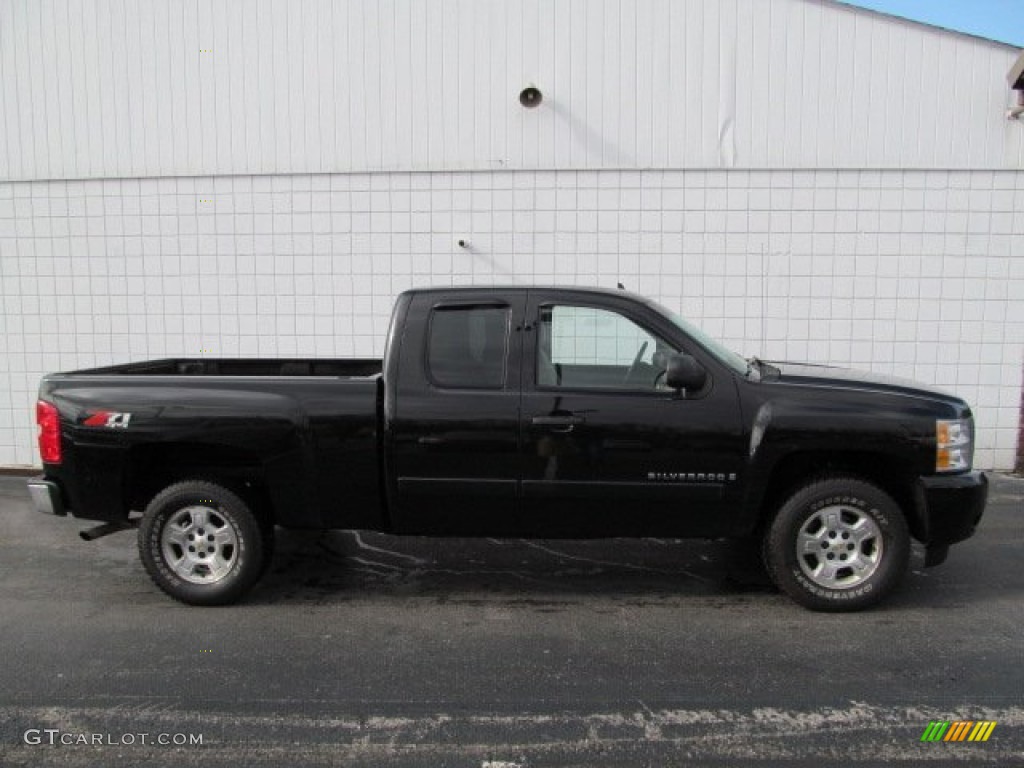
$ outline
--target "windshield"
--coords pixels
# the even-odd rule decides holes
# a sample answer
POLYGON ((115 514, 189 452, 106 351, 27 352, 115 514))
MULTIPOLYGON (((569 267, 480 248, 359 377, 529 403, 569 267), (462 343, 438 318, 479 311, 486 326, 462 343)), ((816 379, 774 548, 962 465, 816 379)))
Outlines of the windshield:
POLYGON ((650 305, 670 320, 685 333, 703 347, 717 359, 739 373, 745 375, 750 367, 746 359, 729 349, 697 327, 670 310, 654 301, 649 301, 650 305))

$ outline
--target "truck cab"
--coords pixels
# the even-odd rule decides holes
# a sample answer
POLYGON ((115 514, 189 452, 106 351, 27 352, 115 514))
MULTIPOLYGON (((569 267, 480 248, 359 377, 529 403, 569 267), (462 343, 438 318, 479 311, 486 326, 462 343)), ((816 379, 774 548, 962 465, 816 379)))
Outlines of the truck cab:
POLYGON ((494 289, 411 293, 399 312, 406 335, 391 341, 399 372, 388 395, 393 521, 398 532, 555 537, 630 536, 723 536, 733 531, 741 504, 746 445, 736 378, 748 367, 744 360, 722 360, 690 338, 655 307, 622 292, 508 289, 497 300, 494 289), (669 362, 685 355, 701 377, 687 389, 670 386, 669 362), (422 329, 427 333, 412 335, 408 329, 422 329))

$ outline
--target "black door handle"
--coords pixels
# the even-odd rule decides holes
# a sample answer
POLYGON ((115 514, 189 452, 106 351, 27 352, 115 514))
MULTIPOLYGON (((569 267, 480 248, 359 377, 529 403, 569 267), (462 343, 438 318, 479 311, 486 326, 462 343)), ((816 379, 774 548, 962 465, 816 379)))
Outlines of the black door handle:
POLYGON ((576 426, 585 422, 583 417, 572 415, 565 415, 563 416, 534 416, 531 420, 531 425, 542 427, 549 427, 553 432, 567 433, 572 431, 576 426))

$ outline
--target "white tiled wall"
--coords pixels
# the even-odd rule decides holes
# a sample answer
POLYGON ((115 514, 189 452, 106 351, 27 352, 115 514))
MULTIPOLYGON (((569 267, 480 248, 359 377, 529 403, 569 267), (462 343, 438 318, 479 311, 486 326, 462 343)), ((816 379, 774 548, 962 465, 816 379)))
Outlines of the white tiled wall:
POLYGON ((36 463, 32 406, 42 372, 164 356, 335 356, 380 354, 392 299, 401 290, 414 285, 508 282, 576 283, 626 287, 662 300, 743 354, 849 365, 902 375, 953 389, 973 403, 978 419, 978 466, 1008 468, 1014 463, 1024 341, 1024 172, 940 171, 523 171, 508 172, 207 177, 0 184, 0 464, 36 463))

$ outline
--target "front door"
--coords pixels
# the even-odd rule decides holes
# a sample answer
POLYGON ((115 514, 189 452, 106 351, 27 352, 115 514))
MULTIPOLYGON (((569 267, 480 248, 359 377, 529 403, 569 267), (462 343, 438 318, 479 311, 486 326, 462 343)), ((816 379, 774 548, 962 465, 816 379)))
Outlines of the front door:
POLYGON ((656 330, 657 320, 627 301, 614 308, 561 300, 555 295, 531 291, 526 312, 530 332, 524 350, 522 421, 523 446, 522 523, 531 536, 659 535, 700 536, 728 530, 739 507, 737 492, 743 449, 737 391, 731 373, 704 357, 709 376, 702 391, 681 394, 666 388, 665 370, 669 355, 680 352, 699 354, 690 341, 666 329, 656 330))

